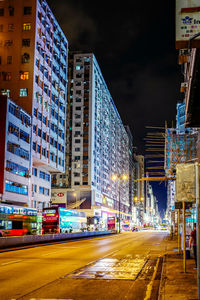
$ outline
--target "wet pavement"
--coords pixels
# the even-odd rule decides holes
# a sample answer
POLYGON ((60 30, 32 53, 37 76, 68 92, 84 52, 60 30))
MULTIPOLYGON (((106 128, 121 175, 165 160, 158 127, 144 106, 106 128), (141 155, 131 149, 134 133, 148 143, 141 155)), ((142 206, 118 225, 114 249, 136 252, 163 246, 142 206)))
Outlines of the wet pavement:
POLYGON ((82 268, 77 270, 71 274, 67 275, 66 278, 80 278, 97 279, 106 280, 104 279, 117 280, 136 280, 147 261, 147 259, 138 257, 132 258, 130 254, 128 257, 123 258, 119 259, 115 258, 105 258, 101 259, 82 268))

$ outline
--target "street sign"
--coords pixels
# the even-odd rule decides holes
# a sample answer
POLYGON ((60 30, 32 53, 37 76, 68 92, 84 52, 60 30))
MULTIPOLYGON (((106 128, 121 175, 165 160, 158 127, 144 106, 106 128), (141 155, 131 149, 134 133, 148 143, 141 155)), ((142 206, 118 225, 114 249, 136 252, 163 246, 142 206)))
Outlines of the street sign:
MULTIPOLYGON (((183 207, 183 202, 175 202, 175 209, 182 209, 183 207)), ((189 202, 185 202, 185 209, 189 209, 193 207, 192 206, 193 202, 191 201, 189 202)))

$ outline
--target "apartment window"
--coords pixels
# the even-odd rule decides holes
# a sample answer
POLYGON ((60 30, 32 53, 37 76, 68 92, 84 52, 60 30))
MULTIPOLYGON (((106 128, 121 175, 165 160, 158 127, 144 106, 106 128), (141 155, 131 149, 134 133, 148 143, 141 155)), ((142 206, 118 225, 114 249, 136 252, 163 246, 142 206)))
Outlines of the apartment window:
POLYGON ((32 7, 28 6, 29 7, 24 7, 24 15, 31 15, 32 13, 32 7))
POLYGON ((18 156, 27 160, 29 160, 29 152, 26 150, 22 148, 18 147, 19 146, 13 143, 8 142, 7 145, 7 151, 8 151, 18 156))
POLYGON ((10 81, 12 77, 11 74, 11 72, 2 72, 3 81, 10 81))
POLYGON ((80 139, 76 139, 75 142, 76 143, 80 143, 82 141, 80 139))
POLYGON ((12 64, 12 56, 7 56, 7 64, 12 64))
POLYGON ((80 160, 80 156, 75 156, 74 158, 75 162, 76 160, 80 160))
POLYGON ((32 185, 32 191, 36 193, 37 193, 37 185, 33 184, 32 185))
POLYGON ((34 109, 34 116, 37 117, 38 115, 38 111, 35 107, 34 109))
POLYGON ((8 32, 13 32, 14 30, 14 24, 8 24, 8 32))
POLYGON ((80 150, 80 148, 75 148, 75 152, 79 152, 80 150))
POLYGON ((25 47, 30 47, 30 39, 22 39, 22 46, 25 47))
POLYGON ((13 43, 13 41, 11 40, 5 40, 4 45, 6 47, 11 47, 13 43))
POLYGON ((29 63, 30 61, 30 55, 28 53, 24 53, 22 56, 22 63, 29 63))
POLYGON ((42 129, 38 128, 38 136, 41 137, 41 130, 42 129))
POLYGON ((7 7, 9 8, 9 16, 14 16, 14 7, 12 6, 7 7))
POLYGON ((28 169, 29 168, 26 168, 20 165, 13 162, 7 160, 6 163, 6 171, 8 171, 17 175, 28 177, 29 174, 28 169))
POLYGON ((35 168, 33 168, 32 174, 37 177, 37 169, 35 168))
POLYGON ((31 23, 24 23, 23 26, 23 31, 30 31, 31 29, 31 23))
POLYGON ((46 154, 46 149, 44 148, 42 148, 42 155, 45 156, 46 154))
POLYGON ((36 151, 36 144, 37 143, 33 142, 33 150, 36 151))
POLYGON ((37 152, 40 153, 41 153, 41 146, 39 145, 37 145, 37 152))
POLYGON ((20 92, 19 96, 21 97, 25 97, 28 96, 28 89, 26 88, 22 88, 21 87, 20 92))
POLYGON ((3 32, 3 24, 0 24, 0 32, 3 32))
POLYGON ((20 74, 20 80, 28 80, 29 78, 29 72, 27 71, 25 72, 21 71, 20 74))
POLYGON ((20 139, 21 139, 27 143, 29 143, 29 134, 26 132, 22 130, 20 130, 20 139))
POLYGON ((0 8, 0 16, 4 16, 4 8, 0 8))
POLYGON ((5 183, 5 190, 11 192, 17 193, 19 194, 28 195, 28 186, 15 182, 6 180, 5 183))
POLYGON ((80 185, 80 182, 75 181, 74 184, 75 185, 80 185))
POLYGON ((19 128, 13 124, 14 123, 9 122, 8 127, 8 132, 12 133, 13 134, 17 137, 19 137, 19 128))

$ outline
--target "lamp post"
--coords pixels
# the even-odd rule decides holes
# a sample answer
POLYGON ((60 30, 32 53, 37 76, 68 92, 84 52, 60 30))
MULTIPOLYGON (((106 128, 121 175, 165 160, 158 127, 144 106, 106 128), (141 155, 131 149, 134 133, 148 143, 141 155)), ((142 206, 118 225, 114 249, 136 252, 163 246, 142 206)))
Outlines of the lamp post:
POLYGON ((120 232, 120 224, 121 216, 120 212, 121 208, 121 199, 120 195, 121 181, 124 180, 124 181, 128 180, 128 176, 125 174, 121 175, 117 175, 115 173, 112 177, 113 182, 114 181, 118 181, 118 200, 119 204, 118 202, 119 206, 118 209, 119 223, 118 221, 119 225, 119 234, 120 232))

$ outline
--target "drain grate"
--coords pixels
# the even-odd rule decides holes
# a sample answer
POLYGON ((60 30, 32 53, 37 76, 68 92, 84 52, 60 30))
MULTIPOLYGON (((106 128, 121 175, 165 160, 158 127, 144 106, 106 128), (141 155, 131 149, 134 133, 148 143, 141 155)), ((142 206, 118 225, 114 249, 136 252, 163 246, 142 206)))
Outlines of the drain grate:
POLYGON ((83 267, 67 275, 66 274, 66 278, 74 278, 97 279, 101 279, 122 280, 136 280, 141 271, 145 265, 148 259, 144 258, 124 258, 120 259, 112 258, 104 258, 83 267))

